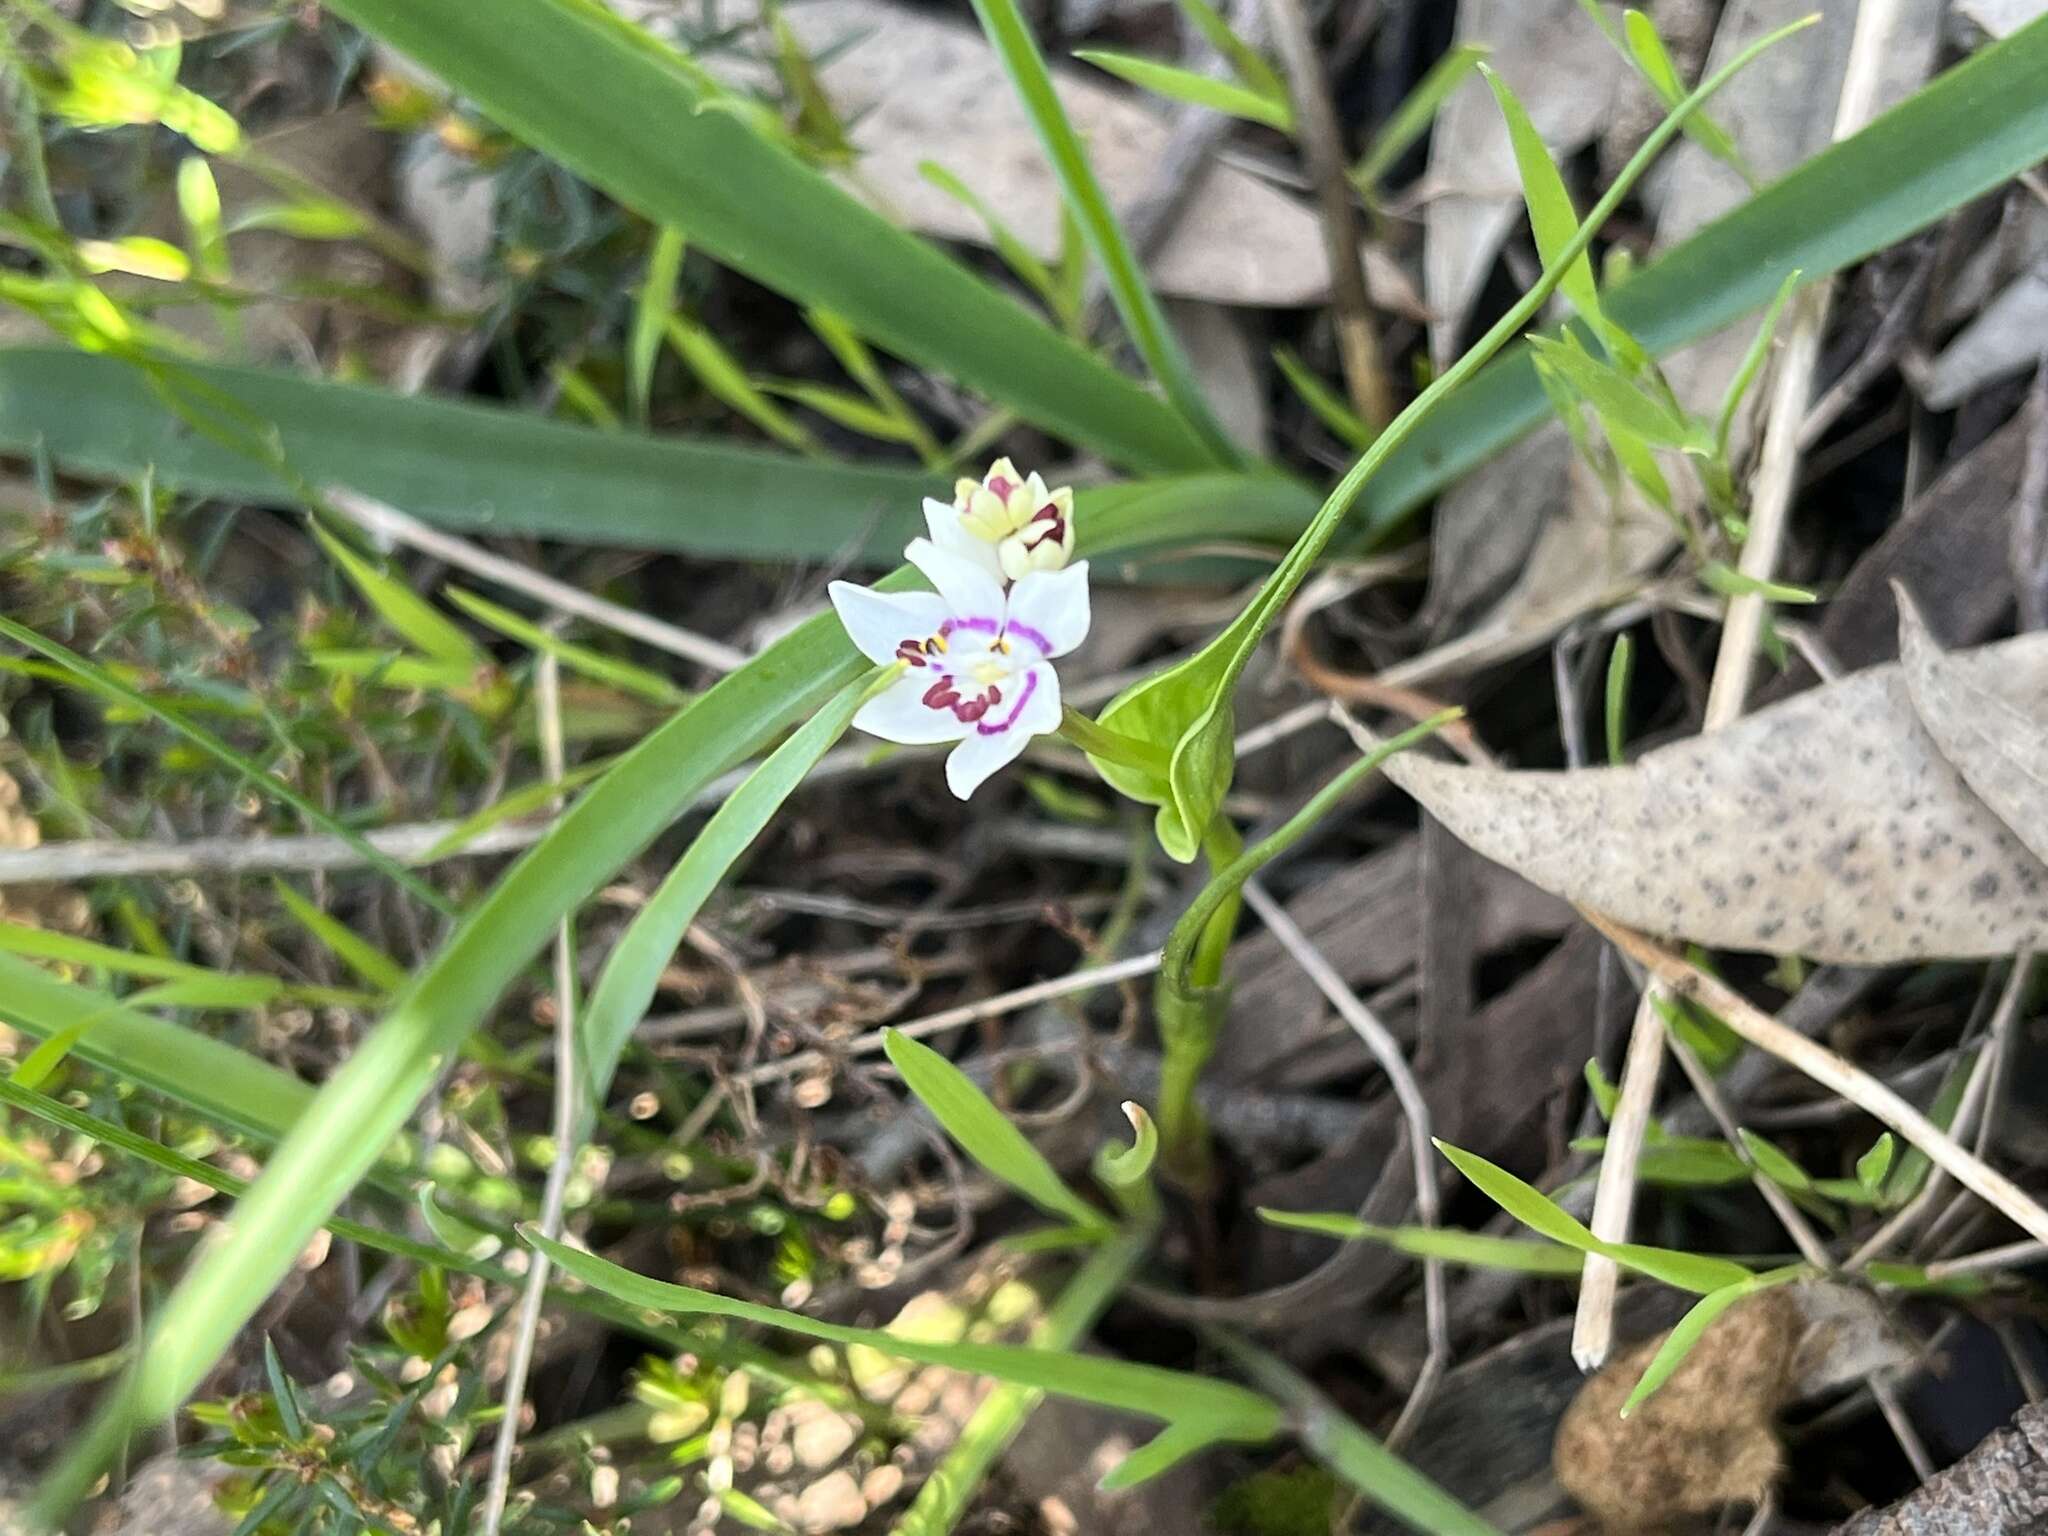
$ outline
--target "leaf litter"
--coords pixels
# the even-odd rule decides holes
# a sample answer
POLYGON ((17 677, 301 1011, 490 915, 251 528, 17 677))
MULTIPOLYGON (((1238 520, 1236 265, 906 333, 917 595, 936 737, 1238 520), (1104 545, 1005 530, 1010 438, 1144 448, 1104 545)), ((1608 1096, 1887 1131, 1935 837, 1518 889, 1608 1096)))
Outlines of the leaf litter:
POLYGON ((1857 964, 1995 957, 2041 944, 2048 935, 2048 867, 2032 848, 2047 845, 2041 786, 2022 760, 2040 733, 2030 722, 2048 708, 2048 635, 2037 634, 1963 651, 1938 653, 1902 604, 1902 634, 1908 662, 1875 667, 1759 711, 1722 731, 1665 745, 1626 766, 1559 771, 1519 771, 1464 767, 1413 753, 1393 758, 1384 771, 1471 847, 1546 890, 1640 928, 1715 947, 1857 964))

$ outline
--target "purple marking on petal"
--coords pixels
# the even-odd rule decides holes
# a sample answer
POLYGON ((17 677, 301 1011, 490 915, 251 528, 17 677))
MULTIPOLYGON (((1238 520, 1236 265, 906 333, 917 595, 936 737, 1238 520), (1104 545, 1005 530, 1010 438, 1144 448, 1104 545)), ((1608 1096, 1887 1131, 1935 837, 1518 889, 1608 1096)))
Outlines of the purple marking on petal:
POLYGON ((1025 707, 1033 695, 1037 686, 1037 674, 1035 669, 1024 672, 1024 686, 1015 703, 1005 718, 995 725, 991 725, 984 721, 976 722, 977 733, 986 736, 1003 734, 1013 727, 1025 707))
POLYGON ((1040 652, 1042 656, 1049 656, 1051 648, 1048 638, 1038 629, 1018 622, 1013 619, 1008 622, 1005 633, 1017 635, 1034 645, 1040 652))
POLYGON ((1002 626, 998 619, 986 617, 950 618, 941 625, 939 633, 944 638, 956 630, 965 630, 976 633, 997 634, 1002 626))

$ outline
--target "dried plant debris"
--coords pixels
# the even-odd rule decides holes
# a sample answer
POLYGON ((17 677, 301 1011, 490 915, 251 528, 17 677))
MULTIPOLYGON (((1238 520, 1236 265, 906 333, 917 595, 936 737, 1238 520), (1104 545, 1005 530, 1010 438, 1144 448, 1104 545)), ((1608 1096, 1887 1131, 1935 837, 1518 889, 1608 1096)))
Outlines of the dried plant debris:
POLYGON ((1664 1530, 1683 1517, 1708 1513, 1730 1503, 1759 1503, 1779 1479, 1784 1457, 1773 1422, 1789 1393, 1791 1368, 1805 1327, 1798 1303, 1783 1292, 1765 1291, 1731 1309, 1711 1326, 1666 1384, 1624 1420, 1619 1411, 1664 1340, 1661 1334, 1639 1343, 1589 1380, 1564 1415, 1555 1440, 1555 1467, 1560 1484, 1611 1536, 1664 1530))
POLYGON ((1910 688, 1907 667, 1879 666, 1763 710, 1723 731, 1666 745, 1628 766, 1554 773, 1471 769, 1413 753, 1389 761, 1387 774, 1474 848, 1552 892, 1638 927, 1717 947, 1864 964, 1995 956, 2040 945, 2048 934, 2048 868, 2029 847, 2042 841, 2037 821, 2023 840, 1972 787, 1990 788, 2013 815, 2031 815, 2022 758, 2039 732, 2025 723, 2048 707, 2048 636, 2031 636, 1920 660, 1910 688), (1922 721, 1915 689, 1941 722, 1922 721), (1962 751, 1967 769, 1949 758, 1944 744, 1962 751), (2002 736, 2000 722, 2025 728, 2002 736))
POLYGON ((1734 1306, 1708 1329, 1663 1387, 1623 1419, 1619 1411, 1667 1335, 1660 1333, 1641 1342, 1585 1383, 1559 1423, 1553 1458, 1559 1483, 1609 1536, 1659 1532, 1732 1503, 1757 1504, 1774 1487, 1784 1464, 1774 1420, 1786 1406, 1905 1360, 1908 1354, 1869 1295, 1829 1282, 1815 1281, 1764 1291, 1734 1306))

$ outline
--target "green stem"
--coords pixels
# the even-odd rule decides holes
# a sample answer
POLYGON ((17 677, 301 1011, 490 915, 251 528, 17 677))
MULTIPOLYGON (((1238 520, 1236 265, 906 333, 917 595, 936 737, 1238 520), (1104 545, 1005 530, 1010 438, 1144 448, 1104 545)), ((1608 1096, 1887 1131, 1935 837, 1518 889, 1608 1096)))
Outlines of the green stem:
MULTIPOLYGON (((1208 908, 1191 943, 1189 955, 1177 970, 1163 969, 1154 996, 1162 1053, 1159 1123, 1165 1168, 1184 1186, 1197 1189, 1207 1184, 1210 1168, 1206 1123, 1194 1095, 1221 1028, 1226 1000, 1221 984, 1223 967, 1240 908, 1233 893, 1208 908)), ((1243 844, 1236 827, 1219 813, 1204 832, 1203 849, 1212 876, 1205 892, 1214 888, 1225 872, 1241 861, 1243 844)), ((1185 915, 1174 931, 1176 935, 1187 922, 1185 915)))
MULTIPOLYGON (((973 1414, 950 1452, 925 1482, 913 1504, 894 1528, 891 1536, 945 1536, 966 1511, 985 1477, 1044 1398, 1042 1389, 1000 1382, 973 1414)), ((1149 1250, 1154 1224, 1142 1221, 1101 1244, 1073 1277, 1034 1330, 1030 1342, 1039 1349, 1069 1351, 1079 1348, 1149 1250)))
POLYGON ((1259 869, 1300 840, 1362 779, 1394 754, 1426 738, 1464 712, 1452 708, 1385 742, 1341 771, 1281 827, 1246 851, 1234 827, 1220 815, 1213 820, 1203 842, 1211 877, 1174 926, 1166 944, 1155 992, 1155 1008, 1162 1049, 1159 1123, 1165 1164, 1182 1182, 1199 1187, 1207 1171, 1207 1136, 1194 1092, 1213 1049, 1224 1018, 1223 968, 1240 909, 1242 887, 1259 869))
POLYGON ((1219 641, 1234 648, 1221 689, 1231 694, 1254 648, 1325 550, 1363 487, 1448 396, 1468 382, 1496 353, 1528 325, 1659 154, 1706 101, 1762 52, 1820 19, 1812 15, 1759 39, 1703 82, 1656 127, 1533 286, 1479 340, 1403 409, 1354 463, 1250 605, 1219 641))
POLYGON ((1064 709, 1060 734, 1089 756, 1163 777, 1168 773, 1169 755, 1156 744, 1103 727, 1093 719, 1069 706, 1064 709))

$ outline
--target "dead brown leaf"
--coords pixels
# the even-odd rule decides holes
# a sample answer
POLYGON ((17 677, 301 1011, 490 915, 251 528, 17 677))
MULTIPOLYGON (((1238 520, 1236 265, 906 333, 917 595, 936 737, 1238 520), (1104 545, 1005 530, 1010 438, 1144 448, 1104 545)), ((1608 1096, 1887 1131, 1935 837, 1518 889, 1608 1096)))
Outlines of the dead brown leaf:
MULTIPOLYGON (((1541 773, 1469 768, 1413 753, 1391 759, 1385 772, 1470 845, 1545 889, 1640 928, 1713 946, 1863 964, 1936 958, 1985 958, 2037 946, 2048 936, 2048 869, 1977 794, 1921 722, 1900 666, 1881 666, 1771 706, 1719 732, 1667 745, 1624 767, 1541 773)), ((2048 636, 2035 635, 1949 655, 1940 663, 1946 689, 1967 690, 2024 719, 2048 708, 2048 636)), ((1988 758, 1972 771, 1990 776, 1988 758)))

